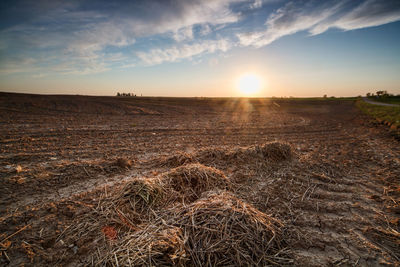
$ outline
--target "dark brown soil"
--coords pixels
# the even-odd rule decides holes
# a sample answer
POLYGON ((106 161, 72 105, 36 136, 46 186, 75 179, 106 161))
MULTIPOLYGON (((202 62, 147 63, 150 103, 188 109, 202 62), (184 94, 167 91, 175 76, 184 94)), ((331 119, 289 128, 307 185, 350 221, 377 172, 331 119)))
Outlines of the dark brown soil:
MULTIPOLYGON (((302 266, 400 264, 400 216, 399 212, 400 190, 400 144, 384 129, 375 127, 356 109, 351 101, 331 100, 172 98, 61 96, 46 96, 0 93, 0 265, 91 265, 99 246, 113 246, 105 235, 103 227, 89 234, 66 235, 73 226, 97 207, 100 199, 112 195, 121 185, 136 178, 149 177, 161 177, 179 165, 195 162, 220 170, 232 183, 231 191, 239 198, 264 213, 283 222, 282 237, 294 264, 302 266), (289 160, 281 160, 286 154, 272 160, 253 157, 227 159, 217 155, 233 155, 232 151, 244 151, 276 141, 290 144, 292 151, 289 160)), ((111 222, 103 226, 118 228, 117 240, 126 230, 111 222)))

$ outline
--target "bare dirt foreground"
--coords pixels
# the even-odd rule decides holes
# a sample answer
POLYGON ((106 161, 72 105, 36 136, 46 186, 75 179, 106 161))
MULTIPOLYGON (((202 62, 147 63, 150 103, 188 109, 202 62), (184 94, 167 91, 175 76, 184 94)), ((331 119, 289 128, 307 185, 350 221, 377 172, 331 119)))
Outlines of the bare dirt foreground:
POLYGON ((383 129, 375 127, 356 109, 351 101, 329 100, 247 99, 223 99, 133 98, 23 95, 0 93, 0 189, 0 266, 41 265, 52 266, 101 265, 118 266, 141 265, 289 265, 312 266, 340 265, 349 266, 400 265, 400 145, 383 129))

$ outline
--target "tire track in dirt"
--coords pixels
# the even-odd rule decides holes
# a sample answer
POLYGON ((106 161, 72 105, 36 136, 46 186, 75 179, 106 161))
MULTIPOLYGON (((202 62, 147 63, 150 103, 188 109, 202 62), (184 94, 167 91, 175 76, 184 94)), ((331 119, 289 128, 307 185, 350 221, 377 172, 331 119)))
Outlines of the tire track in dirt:
MULTIPOLYGON (((375 265, 384 263, 389 258, 396 259, 395 253, 376 243, 364 235, 365 229, 374 228, 378 225, 381 225, 377 217, 385 216, 382 210, 382 206, 378 203, 370 198, 371 194, 370 190, 371 186, 371 182, 365 177, 360 177, 343 175, 342 177, 329 179, 335 183, 326 182, 321 179, 311 182, 316 184, 316 188, 310 197, 310 205, 306 207, 300 207, 301 215, 300 219, 294 223, 305 231, 303 232, 311 232, 310 237, 310 246, 314 248, 310 254, 310 247, 306 247, 295 250, 301 256, 308 258, 309 263, 317 265, 339 264, 352 265, 375 265), (330 243, 339 253, 334 253, 327 247, 330 243), (317 241, 324 243, 319 246, 317 241), (316 223, 318 221, 318 225, 309 226, 316 223), (312 229, 305 230, 307 227, 312 229)), ((375 184, 373 184, 374 191, 380 187, 375 184)))

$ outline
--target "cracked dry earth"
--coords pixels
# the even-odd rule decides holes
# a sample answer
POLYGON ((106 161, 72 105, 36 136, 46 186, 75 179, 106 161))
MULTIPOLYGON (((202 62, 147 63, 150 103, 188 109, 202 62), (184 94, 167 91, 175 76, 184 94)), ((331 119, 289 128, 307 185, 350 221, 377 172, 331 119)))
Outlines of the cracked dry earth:
POLYGON ((183 153, 197 162, 222 170, 234 185, 230 190, 239 198, 265 213, 283 222, 282 236, 291 260, 289 265, 308 266, 329 266, 334 265, 353 266, 400 265, 400 185, 400 145, 385 129, 374 126, 356 109, 351 101, 329 100, 266 99, 136 98, 20 95, 1 93, 0 98, 0 184, 0 264, 4 266, 34 265, 61 266, 92 265, 99 246, 110 246, 100 228, 88 241, 75 236, 66 236, 67 230, 96 205, 102 196, 113 194, 119 185, 141 177, 157 177, 185 163, 172 160, 183 153), (294 155, 290 161, 272 162, 246 161, 199 156, 203 151, 227 153, 237 148, 262 145, 274 141, 289 143, 294 155), (122 168, 114 163, 119 157, 133 160, 132 168, 122 168))

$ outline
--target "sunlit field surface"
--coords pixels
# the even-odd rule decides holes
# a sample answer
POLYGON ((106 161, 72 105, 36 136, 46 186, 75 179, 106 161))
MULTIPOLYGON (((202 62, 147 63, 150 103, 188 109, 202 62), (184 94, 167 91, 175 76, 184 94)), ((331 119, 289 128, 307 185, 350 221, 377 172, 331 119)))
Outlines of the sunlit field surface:
MULTIPOLYGON (((355 107, 353 99, 207 98, 95 97, 0 94, 1 179, 0 212, 1 265, 133 265, 173 265, 200 266, 206 263, 210 265, 297 265, 302 266, 399 264, 399 223, 398 216, 400 164, 400 147, 384 127, 375 125, 355 107)), ((256 80, 244 78, 244 93, 252 94, 256 80)))

